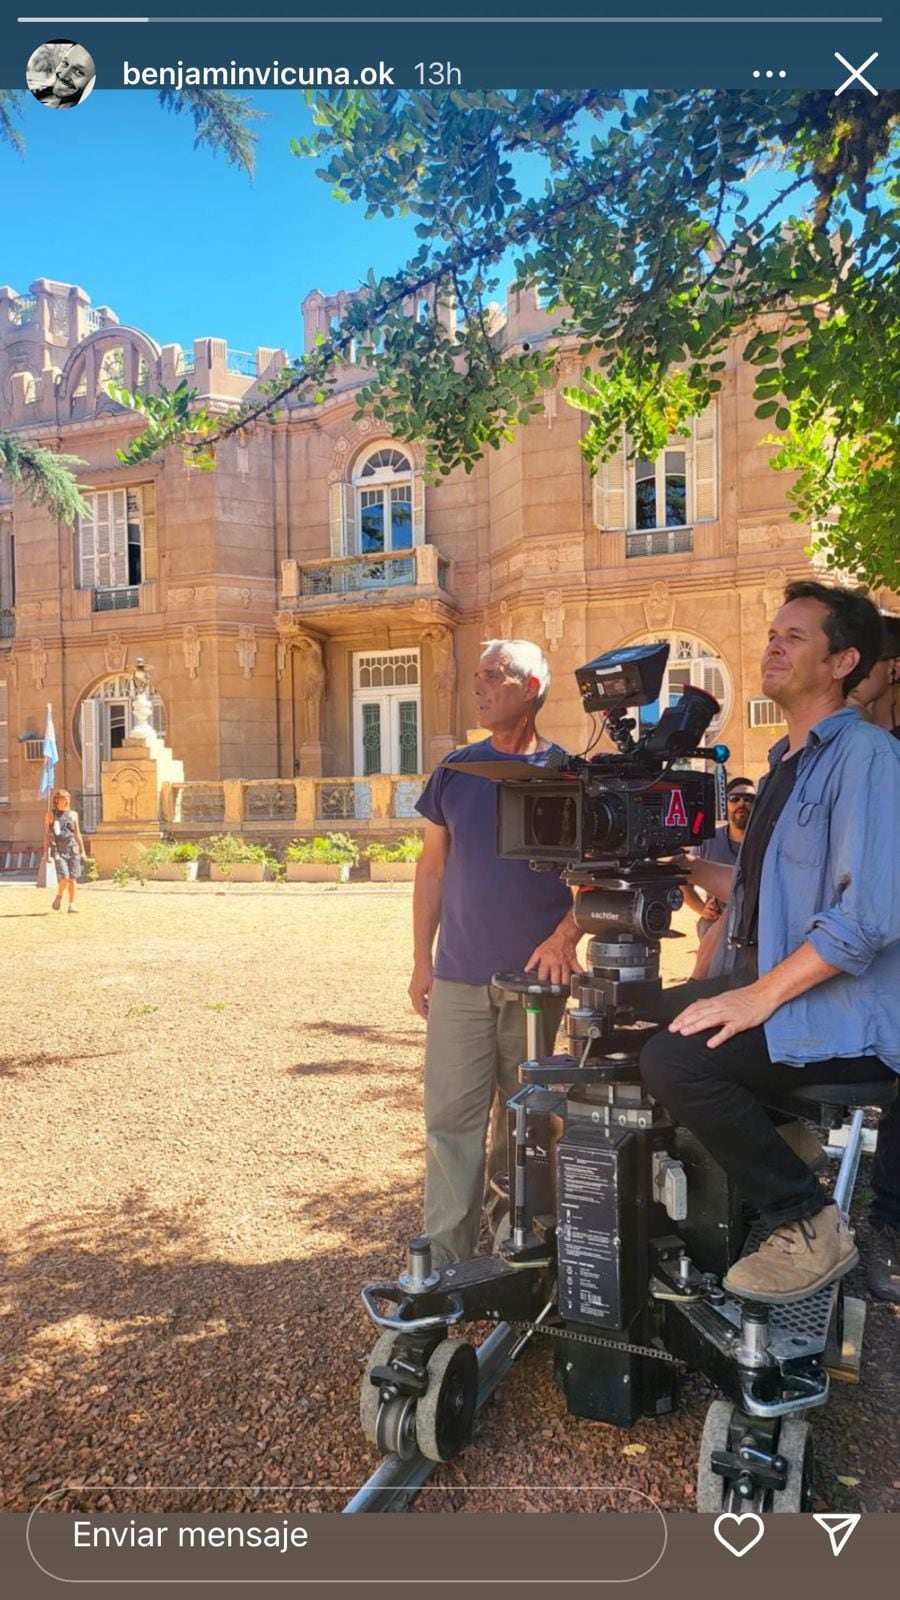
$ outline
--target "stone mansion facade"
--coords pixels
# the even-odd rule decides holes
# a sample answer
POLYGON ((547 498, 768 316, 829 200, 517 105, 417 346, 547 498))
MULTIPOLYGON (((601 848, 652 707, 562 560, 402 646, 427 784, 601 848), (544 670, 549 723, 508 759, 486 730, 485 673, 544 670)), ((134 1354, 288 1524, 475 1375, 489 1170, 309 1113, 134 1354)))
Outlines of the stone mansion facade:
MULTIPOLYGON (((406 828, 424 774, 476 728, 471 678, 484 639, 523 636, 543 645, 554 674, 541 728, 572 751, 583 750, 590 735, 572 679, 577 665, 617 645, 665 637, 672 644, 665 695, 689 680, 714 692, 723 708, 714 732, 732 748, 731 771, 759 776, 778 726, 778 710, 760 695, 758 662, 765 630, 787 580, 808 570, 806 529, 790 520, 785 477, 771 472, 738 340, 729 349, 723 389, 712 407, 653 462, 627 462, 625 448, 593 478, 578 449, 586 419, 561 399, 582 363, 564 352, 541 413, 501 450, 434 486, 424 481, 422 451, 386 436, 373 419, 353 420, 364 372, 348 363, 324 403, 287 404, 278 421, 220 445, 212 473, 188 468, 176 447, 138 468, 121 466, 116 454, 137 431, 135 417, 109 398, 105 384, 173 387, 184 375, 211 411, 245 399, 287 362, 283 350, 235 352, 217 338, 198 338, 190 354, 124 323, 77 287, 40 278, 25 296, 0 287, 0 427, 84 460, 78 477, 91 514, 69 529, 0 480, 0 843, 39 838, 40 741, 48 702, 53 708, 60 759, 56 778, 77 796, 88 833, 99 820, 100 766, 130 731, 130 672, 141 657, 152 675, 156 724, 186 774, 183 793, 167 798, 172 825, 210 832, 222 825, 306 831, 331 825, 406 828)), ((506 348, 546 341, 551 327, 534 294, 522 292, 495 313, 497 341, 506 348)), ((311 293, 302 304, 306 348, 339 317, 347 298, 311 293)))

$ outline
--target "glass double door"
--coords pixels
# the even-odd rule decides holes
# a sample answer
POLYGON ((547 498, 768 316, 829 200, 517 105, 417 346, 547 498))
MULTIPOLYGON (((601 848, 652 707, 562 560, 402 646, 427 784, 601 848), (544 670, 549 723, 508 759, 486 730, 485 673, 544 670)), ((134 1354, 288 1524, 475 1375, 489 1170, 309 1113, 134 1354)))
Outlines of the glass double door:
POLYGON ((358 692, 355 698, 354 713, 355 772, 363 777, 378 774, 417 774, 420 770, 419 700, 404 689, 358 692))

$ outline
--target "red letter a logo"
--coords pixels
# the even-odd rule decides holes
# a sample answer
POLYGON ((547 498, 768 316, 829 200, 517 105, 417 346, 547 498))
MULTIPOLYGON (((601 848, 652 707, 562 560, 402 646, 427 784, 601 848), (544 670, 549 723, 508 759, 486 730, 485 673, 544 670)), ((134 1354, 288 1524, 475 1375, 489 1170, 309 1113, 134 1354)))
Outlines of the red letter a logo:
POLYGON ((665 818, 665 827, 670 828, 687 826, 688 819, 681 789, 673 789, 670 794, 668 806, 665 818))

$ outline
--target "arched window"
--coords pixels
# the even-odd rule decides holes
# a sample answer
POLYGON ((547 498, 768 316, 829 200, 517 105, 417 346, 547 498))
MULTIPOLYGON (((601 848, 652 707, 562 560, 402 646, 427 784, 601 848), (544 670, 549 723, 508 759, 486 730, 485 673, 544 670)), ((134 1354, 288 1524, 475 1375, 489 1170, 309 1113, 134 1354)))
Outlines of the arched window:
POLYGON ((669 643, 670 651, 658 702, 641 708, 637 714, 640 728, 656 723, 663 709, 675 704, 688 684, 698 687, 715 697, 721 708, 710 724, 705 737, 706 743, 724 726, 730 714, 732 695, 730 677, 725 661, 708 645, 691 635, 679 632, 668 634, 648 634, 632 643, 651 643, 664 639, 669 643))
POLYGON ((356 521, 359 537, 359 554, 374 556, 411 549, 413 545, 413 525, 412 464, 408 456, 397 447, 381 445, 371 450, 358 464, 353 476, 357 501, 356 521))

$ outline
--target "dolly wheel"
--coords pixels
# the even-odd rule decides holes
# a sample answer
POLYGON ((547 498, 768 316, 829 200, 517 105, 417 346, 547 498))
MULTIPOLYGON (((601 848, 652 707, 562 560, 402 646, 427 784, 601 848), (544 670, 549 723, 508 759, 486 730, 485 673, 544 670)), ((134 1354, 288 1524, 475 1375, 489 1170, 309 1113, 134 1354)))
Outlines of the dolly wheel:
POLYGON ((366 1366, 362 1379, 360 1393, 360 1422, 364 1436, 372 1444, 378 1446, 377 1418, 381 1402, 381 1391, 379 1386, 371 1382, 370 1376, 375 1367, 388 1365, 396 1337, 393 1332, 385 1332, 380 1335, 375 1344, 366 1366))
POLYGON ((478 1363, 474 1348, 465 1340, 443 1340, 433 1352, 427 1363, 428 1385, 425 1394, 418 1399, 415 1417, 417 1449, 428 1459, 438 1462, 449 1461, 467 1444, 471 1436, 478 1395, 478 1363))
POLYGON ((730 1498, 730 1489, 726 1480, 714 1472, 711 1465, 713 1451, 728 1449, 733 1405, 725 1400, 714 1400, 708 1410, 701 1439, 697 1480, 697 1512, 719 1514, 726 1508, 726 1503, 730 1498))
POLYGON ((772 1495, 772 1512, 809 1513, 812 1506, 813 1452, 809 1423, 795 1417, 787 1417, 782 1421, 777 1444, 777 1453, 786 1460, 788 1469, 786 1485, 783 1491, 774 1491, 772 1495))

